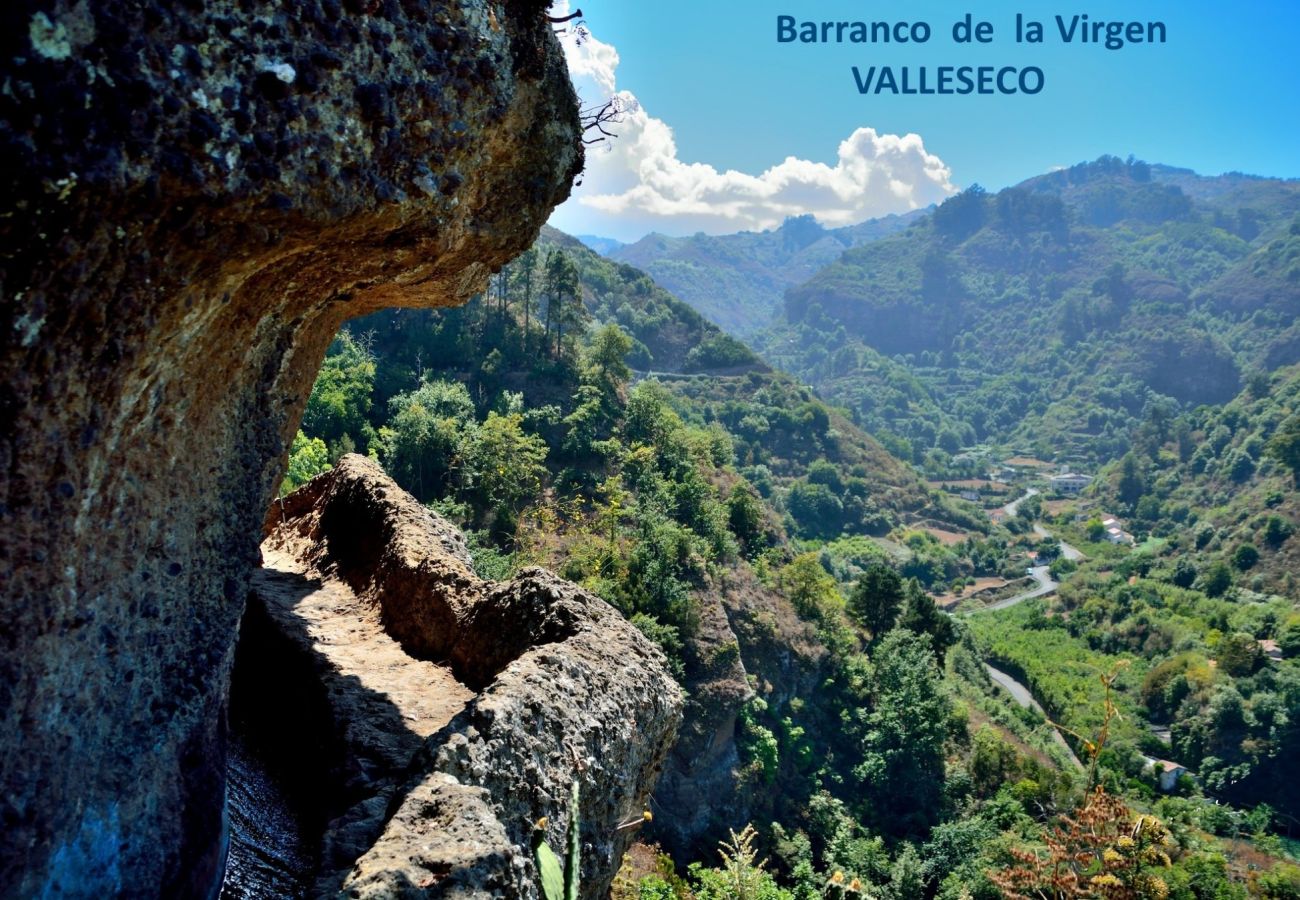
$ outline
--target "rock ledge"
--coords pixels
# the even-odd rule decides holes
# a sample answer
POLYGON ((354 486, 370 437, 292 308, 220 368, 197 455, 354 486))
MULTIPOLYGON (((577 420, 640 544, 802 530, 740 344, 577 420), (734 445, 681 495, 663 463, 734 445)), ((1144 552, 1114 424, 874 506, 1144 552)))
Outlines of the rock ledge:
POLYGON ((345 743, 339 789, 352 803, 327 829, 318 893, 351 896, 537 897, 529 839, 536 820, 548 817, 551 846, 561 847, 572 779, 580 778, 584 898, 604 897, 635 829, 617 830, 620 823, 639 816, 680 724, 682 697, 658 650, 605 602, 541 569, 527 569, 511 583, 487 583, 473 574, 461 535, 398 488, 373 461, 353 454, 272 509, 263 546, 266 566, 255 582, 249 615, 261 615, 323 685, 333 729, 345 743))

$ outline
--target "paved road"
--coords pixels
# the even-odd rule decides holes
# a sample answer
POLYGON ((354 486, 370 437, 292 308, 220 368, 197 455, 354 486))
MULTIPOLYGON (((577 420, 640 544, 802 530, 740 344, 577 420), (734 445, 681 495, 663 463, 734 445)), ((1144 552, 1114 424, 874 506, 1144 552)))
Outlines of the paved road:
POLYGON ((1052 578, 1049 566, 1037 566, 1030 569, 1028 573, 1037 583, 1037 587, 972 611, 979 612, 1009 608, 1027 600, 1051 594, 1057 590, 1059 583, 1052 578))
MULTIPOLYGON (((992 680, 1007 691, 1021 708, 1031 708, 1039 712, 1050 723, 1050 719, 1027 687, 1008 674, 986 663, 985 668, 992 680)), ((1066 752, 1077 768, 1082 770, 1084 766, 1058 729, 1052 726, 1052 734, 1054 739, 1058 744, 1066 752)))
POLYGON ((1034 699, 1031 692, 1025 686, 1008 674, 986 663, 984 667, 991 678, 998 684, 1010 693, 1015 701, 1023 708, 1033 708, 1040 712, 1044 712, 1042 708, 1034 699))
MULTIPOLYGON (((1061 556, 1066 559, 1078 562, 1086 558, 1084 554, 1076 548, 1063 541, 1059 541, 1060 546, 1061 556)), ((1034 533, 1041 538, 1052 538, 1053 534, 1040 525, 1036 523, 1033 527, 1034 533)))
MULTIPOLYGON (((1028 488, 1025 494, 1003 507, 1008 516, 1016 516, 1020 504, 1026 500, 1041 493, 1036 489, 1028 488)), ((1080 561, 1086 557, 1082 552, 1061 540, 1061 553, 1064 558, 1074 561, 1080 561)), ((1035 523, 1033 528, 1034 533, 1041 538, 1050 538, 1054 536, 1040 524, 1035 523)))
MULTIPOLYGON (((971 612, 1004 609, 1028 600, 1044 596, 1055 592, 1060 584, 1051 577, 1049 566, 1037 566, 1030 569, 1028 573, 1038 585, 1034 588, 971 612)), ((1008 516, 1015 516, 1022 502, 1040 493, 1037 489, 1029 488, 1025 494, 1003 507, 1008 516)), ((1067 543, 1059 541, 1061 556, 1077 562, 1085 558, 1083 553, 1067 543)), ((1041 538, 1050 538, 1054 536, 1042 526, 1036 523, 1033 527, 1034 533, 1041 538)))
POLYGON ((1003 508, 1007 515, 1013 517, 1017 515, 1020 504, 1031 497, 1036 496, 1040 493, 1037 489, 1029 488, 1024 495, 1005 505, 1003 508))
MULTIPOLYGON (((974 612, 1007 608, 1027 600, 1053 593, 1060 585, 1051 576, 1049 566, 1037 566, 1029 570, 1029 574, 1037 583, 1037 587, 997 602, 974 612)), ((1050 723, 1050 719, 1027 687, 1008 674, 986 663, 984 667, 992 680, 1009 693, 1019 706, 1037 710, 1050 723)), ((1051 725, 1053 739, 1065 752, 1077 768, 1083 770, 1084 766, 1058 729, 1051 725)), ((1008 516, 1016 516, 1021 502, 1039 494, 1038 490, 1029 487, 1024 495, 1007 504, 1004 509, 1008 516)), ((1084 554, 1061 540, 1061 554, 1064 558, 1078 561, 1084 558, 1084 554)), ((1051 538, 1052 534, 1036 522, 1033 527, 1034 533, 1041 538, 1051 538)))

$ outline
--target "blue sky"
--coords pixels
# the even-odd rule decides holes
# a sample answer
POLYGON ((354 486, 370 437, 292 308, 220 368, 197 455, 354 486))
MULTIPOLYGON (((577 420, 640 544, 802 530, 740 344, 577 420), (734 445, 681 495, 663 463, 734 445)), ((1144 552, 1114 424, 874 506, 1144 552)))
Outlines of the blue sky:
POLYGON ((1204 173, 1237 171, 1300 178, 1300 2, 1128 0, 978 2, 825 0, 772 2, 581 0, 592 40, 568 53, 584 101, 618 90, 629 111, 612 147, 593 151, 587 179, 552 220, 566 230, 633 239, 652 229, 675 234, 769 227, 788 214, 809 211, 831 225, 928 204, 975 182, 993 190, 1050 169, 1110 153, 1188 167, 1204 173), (1039 66, 1047 75, 1046 89, 1036 97, 859 95, 851 71, 851 66, 1039 66), (775 22, 779 14, 818 20, 927 20, 935 29, 929 44, 777 44, 775 22), (1052 18, 1086 13, 1092 20, 1161 20, 1168 26, 1168 43, 1111 51, 1094 44, 1062 44, 1052 18), (994 24, 993 44, 955 45, 950 25, 967 12, 994 24), (1047 41, 1040 45, 1017 44, 1013 37, 1016 12, 1047 25, 1047 41))

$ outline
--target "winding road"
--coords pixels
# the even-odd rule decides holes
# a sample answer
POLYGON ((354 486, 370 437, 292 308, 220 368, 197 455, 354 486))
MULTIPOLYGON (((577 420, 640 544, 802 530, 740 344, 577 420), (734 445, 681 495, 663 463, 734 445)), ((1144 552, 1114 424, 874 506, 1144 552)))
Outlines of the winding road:
POLYGON ((1059 586, 1059 582, 1055 581, 1051 576, 1049 566, 1036 566, 1028 569, 1028 575, 1036 581, 1038 586, 1032 589, 990 604, 970 612, 975 613, 1008 608, 1030 599, 1044 596, 1055 592, 1059 586))
MULTIPOLYGON (((1038 585, 1034 588, 972 611, 972 613, 1009 608, 1022 602, 1054 593, 1060 584, 1052 578, 1049 566, 1037 566, 1029 569, 1028 574, 1038 585)), ((1028 488, 1025 494, 1002 507, 1008 516, 1013 517, 1017 515, 1021 503, 1040 493, 1037 489, 1028 488)), ((1060 551, 1063 558, 1076 562, 1085 558, 1083 553, 1076 548, 1060 540, 1060 551)), ((1036 536, 1048 540, 1054 536, 1040 524, 1034 523, 1033 530, 1036 536)))
MULTIPOLYGON (((991 679, 1010 694, 1014 701, 1023 708, 1033 709, 1042 714, 1048 723, 1054 740, 1064 751, 1078 769, 1083 770, 1084 766, 1062 734, 1055 726, 1027 687, 1009 674, 994 667, 986 662, 984 667, 991 679)), ((1028 573, 1037 583, 1037 587, 973 611, 973 613, 1008 608, 1025 601, 1050 594, 1057 590, 1059 583, 1052 578, 1049 566, 1036 566, 1029 569, 1028 573)), ((1021 503, 1041 492, 1030 487, 1025 494, 1003 507, 1007 515, 1013 517, 1017 515, 1021 503)), ((1077 562, 1085 558, 1083 552, 1060 540, 1060 553, 1063 558, 1077 562)), ((1035 535, 1043 539, 1049 539, 1054 536, 1040 524, 1034 523, 1033 530, 1035 535)))
POLYGON ((1028 688, 1007 673, 985 663, 984 666, 991 679, 1010 694, 1017 704, 1024 708, 1031 708, 1042 714, 1049 724, 1054 740, 1066 753, 1078 769, 1083 770, 1084 766, 1062 734, 1051 722, 1044 709, 1034 698, 1028 688))
POLYGON ((1039 490, 1032 488, 1028 488, 1025 494, 1013 501, 1005 505, 1003 509, 1009 517, 1015 517, 1018 513, 1020 504, 1029 499, 1040 494, 1039 490))

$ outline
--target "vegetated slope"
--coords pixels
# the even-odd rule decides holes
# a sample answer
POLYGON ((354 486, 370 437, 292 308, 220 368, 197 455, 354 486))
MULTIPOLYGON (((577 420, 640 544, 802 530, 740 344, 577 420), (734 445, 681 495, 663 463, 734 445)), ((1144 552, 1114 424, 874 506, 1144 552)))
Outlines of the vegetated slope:
POLYGON ((1239 806, 1269 805, 1261 817, 1291 822, 1300 812, 1300 794, 1291 775, 1300 747, 1300 603, 1296 602, 1300 566, 1300 366, 1256 377, 1242 394, 1221 407, 1201 407, 1172 419, 1155 414, 1135 430, 1132 452, 1106 470, 1073 509, 1067 507, 1049 527, 1075 541, 1087 556, 1044 609, 1031 604, 971 621, 979 643, 992 658, 1022 676, 1058 720, 1086 734, 1096 726, 1099 685, 1091 675, 1127 661, 1114 695, 1126 719, 1116 727, 1111 744, 1117 769, 1137 777, 1141 766, 1139 751, 1186 766, 1213 796, 1239 806), (1136 537, 1137 547, 1114 546, 1099 538, 1103 514, 1118 515, 1136 537), (1156 738, 1147 723, 1169 736, 1156 738))
POLYGON ((594 323, 616 323, 636 341, 627 362, 636 370, 643 372, 723 374, 768 369, 767 365, 749 348, 723 331, 644 272, 630 265, 604 258, 576 239, 548 226, 544 229, 534 250, 544 254, 560 247, 570 254, 577 268, 586 312, 594 323))
POLYGON ((770 324, 779 313, 784 290, 811 277, 824 266, 834 261, 845 250, 900 231, 921 215, 921 211, 871 220, 857 225, 832 229, 823 228, 811 215, 788 218, 778 229, 718 236, 701 235, 674 237, 653 233, 632 244, 602 251, 612 258, 636 266, 732 334, 746 337, 770 324))
MULTIPOLYGON (((599 324, 617 324, 632 340, 625 360, 637 379, 650 377, 668 404, 688 423, 724 429, 733 446, 735 462, 783 514, 786 510, 785 495, 796 485, 807 485, 809 470, 816 463, 833 466, 842 477, 833 480, 834 496, 827 499, 834 521, 813 529, 883 534, 934 502, 913 468, 890 455, 879 443, 786 374, 772 371, 759 357, 632 266, 605 259, 565 234, 547 227, 532 253, 516 261, 494 280, 495 293, 504 281, 511 299, 504 304, 494 292, 463 309, 436 313, 394 309, 352 324, 349 330, 375 354, 376 370, 370 433, 375 431, 393 397, 433 375, 464 381, 476 402, 488 406, 503 390, 520 391, 525 410, 555 405, 561 414, 572 410, 580 378, 579 344, 599 324), (553 311, 545 259, 559 249, 573 262, 583 304, 562 353, 543 348, 546 318, 569 320, 575 313, 553 311), (522 336, 524 295, 531 294, 528 322, 535 331, 525 348, 522 336)), ((365 426, 355 425, 350 436, 355 446, 365 426)), ((337 442, 342 433, 317 435, 337 442)), ((310 413, 303 429, 313 431, 310 413)))
MULTIPOLYGON (((729 826, 740 827, 751 809, 791 816, 813 789, 805 771, 787 792, 743 794, 735 718, 757 689, 779 705, 802 696, 810 723, 804 743, 847 767, 861 748, 830 749, 845 740, 835 723, 844 697, 816 688, 859 649, 859 638, 845 626, 837 587, 819 563, 821 599, 787 588, 782 575, 800 551, 795 539, 885 535, 921 518, 959 528, 988 529, 978 510, 930 493, 914 471, 788 376, 770 370, 754 354, 631 266, 600 257, 570 237, 548 230, 536 246, 495 278, 490 292, 463 308, 442 312, 392 310, 351 324, 332 349, 310 402, 291 462, 292 478, 301 481, 347 449, 373 453, 401 485, 467 529, 481 573, 498 578, 532 562, 546 565, 614 604, 665 649, 689 694, 683 734, 658 791, 658 802, 679 812, 660 823, 660 839, 677 850, 704 849, 729 826), (833 625, 833 650, 820 630, 833 625)), ((963 563, 933 539, 897 547, 927 581, 955 576, 963 563)))
MULTIPOLYGON (((681 862, 716 859, 714 840, 755 821, 771 873, 804 896, 817 896, 828 883, 865 886, 890 896, 997 896, 991 878, 1014 862, 1007 850, 1039 842, 1058 814, 1076 810, 1081 792, 1072 767, 1051 755, 1050 732, 1039 715, 1015 709, 984 672, 975 642, 906 577, 942 586, 966 575, 1023 571, 1023 552, 981 514, 925 491, 911 471, 804 386, 755 362, 690 374, 687 362, 718 335, 713 326, 676 314, 680 307, 636 270, 601 258, 550 233, 537 253, 520 258, 469 307, 443 313, 395 312, 357 322, 336 341, 312 395, 290 469, 303 478, 349 445, 374 453, 401 484, 465 527, 478 574, 503 580, 523 566, 540 562, 607 599, 667 652, 688 694, 684 726, 655 793, 651 837, 681 862), (972 537, 950 547, 922 529, 929 519, 972 537), (653 378, 633 373, 629 359, 676 361, 653 378), (616 329, 604 316, 615 316, 640 337, 616 329)), ((1208 896, 1222 896, 1231 875, 1215 865, 1222 848, 1198 838, 1169 848, 1175 865, 1160 876, 1207 885, 1208 896)), ((722 873, 696 867, 688 874, 700 896, 722 896, 722 873)), ((1105 776, 1140 800, 1148 782, 1115 780, 1128 758, 1103 762, 1105 776)), ((1218 807, 1190 798, 1175 812, 1200 827, 1218 807)), ((642 886, 653 896, 672 896, 660 869, 642 886)), ((748 873, 773 899, 793 896, 770 885, 770 874, 748 873)))
POLYGON ((1295 597, 1300 593, 1300 538, 1293 537, 1300 528, 1300 497, 1293 467, 1300 464, 1300 365, 1257 376, 1237 397, 1221 407, 1200 407, 1171 420, 1158 415, 1143 423, 1136 433, 1132 451, 1108 469, 1094 491, 1104 506, 1128 517, 1139 536, 1147 534, 1166 541, 1154 563, 1178 569, 1178 580, 1186 585, 1213 583, 1215 595, 1226 593, 1229 587, 1295 597))
MULTIPOLYGON (((1152 400, 1186 405, 1226 402, 1252 371, 1296 361, 1300 348, 1300 183, 1235 176, 1204 178, 1179 170, 1107 158, 1036 178, 992 196, 972 188, 903 233, 855 248, 786 295, 784 321, 753 342, 775 365, 785 367, 846 407, 871 431, 905 438, 918 461, 932 446, 947 450, 989 439, 1034 447, 1041 455, 1103 460, 1123 453, 1127 430, 1152 400)), ((902 453, 909 447, 885 440, 902 453)))

